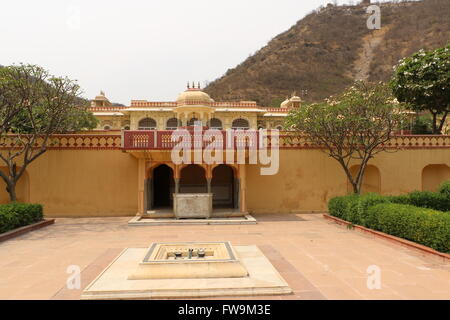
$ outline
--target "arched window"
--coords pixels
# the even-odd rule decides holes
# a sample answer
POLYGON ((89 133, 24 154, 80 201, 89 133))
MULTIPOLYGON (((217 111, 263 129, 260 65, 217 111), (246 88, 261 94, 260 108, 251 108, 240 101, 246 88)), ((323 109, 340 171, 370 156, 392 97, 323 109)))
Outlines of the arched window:
POLYGON ((157 125, 155 120, 151 118, 145 118, 141 120, 140 120, 138 124, 138 130, 155 130, 157 125))
POLYGON ((235 129, 249 129, 249 123, 246 119, 238 118, 240 119, 235 119, 232 123, 232 128, 235 129))
POLYGON ((221 120, 216 118, 212 118, 210 121, 210 128, 215 129, 222 130, 222 124, 221 120))
POLYGON ((279 126, 276 126, 276 129, 280 131, 282 131, 283 127, 281 125, 277 125, 279 126))
POLYGON ((187 125, 190 126, 194 126, 196 121, 200 121, 198 119, 194 117, 195 118, 192 118, 189 120, 187 125))
POLYGON ((178 127, 178 119, 176 118, 172 118, 168 120, 167 121, 166 126, 166 130, 176 130, 178 127))
POLYGON ((105 130, 109 130, 112 128, 108 125, 105 125, 103 129, 105 130))

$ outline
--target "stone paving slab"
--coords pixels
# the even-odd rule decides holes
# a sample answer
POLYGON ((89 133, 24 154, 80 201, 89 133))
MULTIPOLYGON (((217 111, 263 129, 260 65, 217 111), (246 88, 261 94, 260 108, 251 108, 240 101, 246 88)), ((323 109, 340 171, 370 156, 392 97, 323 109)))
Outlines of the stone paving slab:
MULTIPOLYGON (((233 245, 257 245, 293 290, 293 294, 282 296, 264 296, 269 299, 450 299, 450 266, 439 259, 423 256, 414 251, 356 232, 326 221, 318 214, 272 214, 268 215, 254 215, 259 224, 251 225, 179 225, 134 227, 128 226, 129 217, 100 218, 56 219, 55 224, 0 243, 0 299, 79 299, 82 291, 125 247, 147 247, 151 242, 204 241, 231 241, 233 245), (372 265, 379 266, 381 273, 381 290, 371 290, 367 288, 367 268, 372 265), (69 290, 66 286, 66 280, 72 275, 66 272, 71 264, 81 269, 81 288, 69 290)), ((249 299, 249 297, 233 297, 233 299, 249 299)))
POLYGON ((256 224, 257 222, 255 218, 250 215, 246 215, 242 217, 220 218, 220 217, 205 219, 187 219, 165 218, 154 218, 137 216, 132 218, 128 223, 128 225, 133 226, 153 226, 176 225, 229 225, 252 224, 256 224))

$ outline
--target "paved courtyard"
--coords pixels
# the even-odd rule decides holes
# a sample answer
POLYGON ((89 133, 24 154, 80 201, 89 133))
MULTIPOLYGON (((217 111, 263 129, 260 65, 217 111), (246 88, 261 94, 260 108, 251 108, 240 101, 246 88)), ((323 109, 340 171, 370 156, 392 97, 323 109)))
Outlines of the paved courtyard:
POLYGON ((450 263, 443 263, 441 259, 422 256, 417 252, 337 225, 324 219, 319 215, 256 215, 257 225, 142 226, 127 226, 130 217, 116 218, 103 218, 57 219, 55 224, 4 242, 0 243, 0 299, 79 299, 81 292, 125 247, 146 247, 153 241, 230 241, 235 245, 258 245, 295 292, 291 295, 266 298, 281 299, 450 299, 450 263), (81 289, 67 289, 66 281, 69 276, 67 269, 71 264, 81 268, 81 289), (367 267, 377 265, 381 271, 381 289, 367 289, 367 267))

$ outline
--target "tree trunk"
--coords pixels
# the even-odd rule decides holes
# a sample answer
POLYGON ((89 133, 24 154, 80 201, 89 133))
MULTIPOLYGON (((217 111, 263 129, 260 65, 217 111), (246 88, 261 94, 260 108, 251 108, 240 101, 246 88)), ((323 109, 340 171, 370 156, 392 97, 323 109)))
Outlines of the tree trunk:
POLYGON ((358 184, 355 180, 350 172, 348 167, 347 167, 343 161, 339 161, 338 159, 338 161, 341 165, 345 172, 347 176, 348 181, 351 183, 353 190, 354 194, 359 194, 360 192, 360 188, 358 188, 358 184))
POLYGON ((358 188, 358 184, 356 183, 351 182, 352 184, 354 194, 359 195, 360 193, 360 188, 358 188))
POLYGON ((432 113, 433 115, 433 134, 440 134, 440 132, 437 125, 437 113, 432 113))
POLYGON ((441 134, 442 134, 442 132, 444 125, 445 124, 448 113, 449 112, 444 112, 444 114, 440 122, 438 129, 438 133, 441 134))
POLYGON ((16 181, 9 181, 8 180, 6 189, 10 197, 10 202, 15 202, 17 201, 16 188, 16 181))

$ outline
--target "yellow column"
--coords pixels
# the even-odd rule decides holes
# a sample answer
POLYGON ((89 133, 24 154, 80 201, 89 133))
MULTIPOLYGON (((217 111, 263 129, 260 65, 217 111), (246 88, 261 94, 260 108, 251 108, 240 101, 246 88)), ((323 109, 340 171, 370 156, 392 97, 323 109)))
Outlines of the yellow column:
POLYGON ((247 211, 246 202, 246 168, 245 164, 240 164, 239 163, 238 168, 240 183, 240 208, 241 212, 245 212, 247 211))
POLYGON ((142 216, 145 212, 144 213, 145 209, 144 203, 145 199, 144 193, 145 189, 144 183, 145 185, 145 159, 138 159, 138 215, 142 216))
POLYGON ((206 171, 205 173, 207 182, 207 193, 211 193, 212 191, 211 187, 212 177, 212 167, 211 165, 207 165, 204 167, 206 171))

